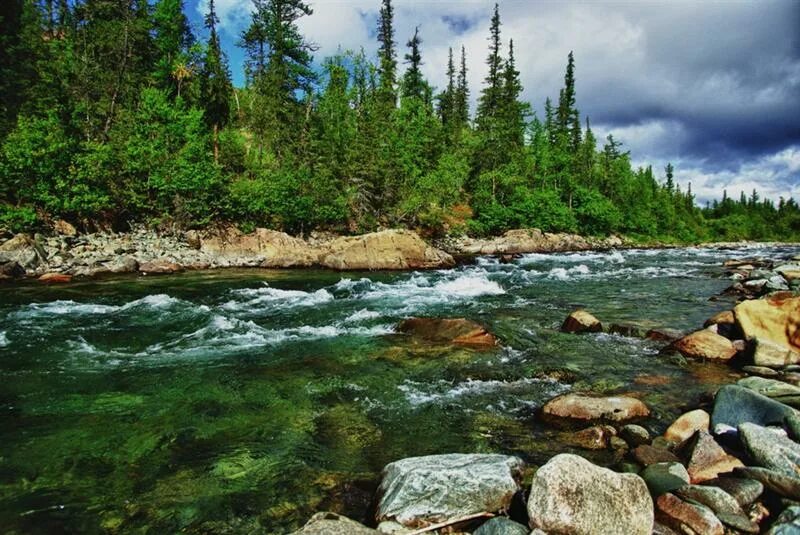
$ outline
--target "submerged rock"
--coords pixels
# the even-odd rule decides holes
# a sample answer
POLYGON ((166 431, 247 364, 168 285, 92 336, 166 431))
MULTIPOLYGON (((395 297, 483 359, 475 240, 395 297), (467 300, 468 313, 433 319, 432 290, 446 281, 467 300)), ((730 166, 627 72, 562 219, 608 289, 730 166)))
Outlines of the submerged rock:
POLYGON ((293 533, 292 535, 378 535, 379 532, 333 512, 321 512, 313 515, 303 528, 293 533))
POLYGON ((380 497, 376 517, 377 521, 394 520, 407 527, 421 527, 477 513, 507 510, 515 493, 519 490, 524 463, 516 457, 492 454, 448 454, 409 458, 391 463, 384 468, 381 484, 378 492, 380 497))
POLYGON ((497 338, 476 322, 462 318, 448 319, 415 317, 403 320, 398 327, 398 331, 405 333, 430 341, 475 346, 494 346, 498 344, 497 338))
POLYGON ((697 431, 708 431, 710 423, 710 415, 705 411, 701 409, 697 409, 686 413, 682 415, 671 424, 664 434, 664 438, 672 442, 680 443, 688 439, 697 431))
POLYGON ((547 417, 563 418, 588 421, 599 420, 605 420, 619 422, 648 416, 650 412, 646 405, 638 399, 624 396, 596 397, 581 394, 569 393, 555 398, 547 402, 541 412, 547 417))
POLYGON ((585 310, 580 309, 574 311, 567 317, 562 325, 561 330, 562 332, 571 333, 602 332, 602 324, 597 318, 585 310))
POLYGON ((341 237, 328 244, 327 249, 320 257, 320 264, 325 267, 341 270, 386 270, 425 269, 451 267, 455 265, 453 257, 446 253, 427 244, 415 232, 404 230, 388 230, 355 237, 341 237))
POLYGON ((579 456, 560 453, 539 469, 534 476, 527 507, 532 527, 541 529, 546 533, 568 533, 576 535, 603 533, 617 533, 650 535, 653 525, 653 503, 644 480, 635 474, 620 474, 593 464, 579 456))
POLYGON ((716 333, 709 329, 704 329, 690 334, 674 342, 670 347, 688 358, 692 358, 722 360, 728 360, 735 356, 737 351, 732 342, 728 339, 716 333))

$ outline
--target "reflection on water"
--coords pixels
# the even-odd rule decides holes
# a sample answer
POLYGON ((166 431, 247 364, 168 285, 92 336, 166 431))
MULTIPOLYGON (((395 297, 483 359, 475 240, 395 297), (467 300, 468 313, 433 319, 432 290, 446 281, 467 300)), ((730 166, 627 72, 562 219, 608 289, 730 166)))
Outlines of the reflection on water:
MULTIPOLYGON (((559 442, 562 431, 538 423, 535 412, 548 398, 571 389, 636 393, 655 409, 647 425, 656 432, 715 385, 730 379, 730 372, 719 365, 691 363, 682 368, 660 356, 655 343, 612 335, 569 336, 556 331, 564 317, 576 305, 586 306, 604 321, 689 329, 731 303, 708 300, 728 285, 719 266, 723 258, 797 253, 789 250, 681 250, 527 255, 508 265, 486 257, 459 269, 418 273, 338 273, 315 271, 233 271, 187 274, 165 278, 130 278, 53 287, 30 285, 0 288, 0 523, 9 533, 160 533, 182 531, 193 533, 286 532, 299 525, 315 510, 333 509, 359 519, 366 516, 380 470, 386 463, 406 456, 451 452, 506 452, 537 464, 570 447, 559 442), (394 332, 394 324, 409 315, 456 316, 479 320, 504 341, 504 347, 487 352, 418 343, 394 332)), ((593 453, 596 462, 614 462, 605 452, 593 453)))

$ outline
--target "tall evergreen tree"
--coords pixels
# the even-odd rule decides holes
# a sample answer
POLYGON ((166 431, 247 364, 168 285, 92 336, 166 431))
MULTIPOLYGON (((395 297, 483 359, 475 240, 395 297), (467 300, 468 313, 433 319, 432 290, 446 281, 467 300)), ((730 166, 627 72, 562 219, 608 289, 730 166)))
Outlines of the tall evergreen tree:
POLYGON ((395 34, 393 16, 394 11, 391 0, 382 0, 382 6, 380 10, 378 30, 379 52, 379 66, 378 71, 380 84, 379 91, 379 100, 386 109, 393 110, 396 105, 397 96, 395 88, 397 79, 397 65, 394 36, 395 34))
POLYGON ((402 93, 403 98, 415 98, 423 100, 425 96, 426 84, 424 80, 420 69, 422 62, 420 47, 422 41, 419 35, 419 29, 417 26, 412 37, 407 43, 408 51, 405 56, 405 63, 409 66, 403 76, 402 93))
POLYGON ((246 56, 245 63, 245 73, 248 84, 253 85, 265 72, 267 63, 268 45, 267 41, 268 9, 268 0, 253 0, 254 9, 251 13, 251 23, 241 34, 239 44, 245 51, 246 56))
POLYGON ((450 47, 448 53, 448 61, 446 75, 447 81, 447 85, 444 91, 438 97, 438 107, 439 117, 446 131, 452 131, 454 126, 458 121, 456 115, 456 75, 452 47, 450 47))
POLYGON ((219 22, 215 9, 214 0, 209 0, 208 12, 205 18, 205 27, 210 31, 201 76, 201 89, 202 101, 205 111, 205 119, 212 128, 215 163, 219 161, 219 131, 227 124, 230 113, 230 98, 232 89, 226 56, 222 50, 216 28, 219 22))
POLYGON ((519 100, 523 89, 521 84, 519 71, 516 69, 513 40, 510 40, 508 58, 505 62, 502 77, 502 84, 500 94, 499 110, 503 139, 504 150, 511 152, 519 150, 523 147, 526 122, 526 118, 530 113, 530 105, 519 100))
POLYGON ((574 153, 576 153, 580 144, 581 130, 579 114, 576 105, 576 98, 574 68, 575 69, 573 52, 571 51, 568 56, 568 62, 565 75, 564 83, 564 87, 561 92, 557 112, 557 134, 563 136, 568 144, 568 148, 574 153))
POLYGON ((457 79, 457 84, 454 101, 454 114, 461 127, 468 125, 469 120, 469 91, 467 77, 466 54, 463 44, 461 50, 461 55, 460 66, 457 79))
POLYGON ((501 24, 498 5, 496 2, 490 26, 489 53, 487 60, 488 71, 484 87, 479 98, 476 121, 479 129, 485 130, 490 128, 491 119, 496 116, 500 100, 503 81, 502 76, 502 69, 503 63, 500 53, 501 44, 500 35, 500 28, 501 24))

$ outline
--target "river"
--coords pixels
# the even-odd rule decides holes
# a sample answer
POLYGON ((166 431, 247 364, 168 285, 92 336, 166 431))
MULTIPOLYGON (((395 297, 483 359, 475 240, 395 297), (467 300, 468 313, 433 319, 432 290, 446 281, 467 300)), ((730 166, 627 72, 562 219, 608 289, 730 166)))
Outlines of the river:
POLYGON ((654 411, 644 425, 658 433, 686 408, 694 406, 718 384, 735 380, 727 366, 683 361, 658 354, 661 344, 609 334, 569 335, 557 331, 564 318, 576 306, 585 306, 604 322, 634 322, 645 327, 695 329, 709 316, 732 305, 728 299, 709 300, 730 284, 721 267, 722 260, 760 255, 778 257, 798 251, 773 247, 720 250, 698 248, 526 255, 507 265, 486 257, 452 270, 405 273, 338 273, 327 271, 226 270, 157 277, 123 278, 50 287, 34 283, 0 287, 0 524, 4 533, 283 533, 299 526, 316 510, 334 510, 364 521, 383 465, 403 457, 448 452, 498 452, 516 454, 535 465, 562 451, 575 451, 605 465, 615 463, 612 453, 581 451, 563 442, 567 431, 540 423, 535 412, 546 400, 565 391, 624 392, 640 396, 654 411), (503 348, 487 351, 426 344, 392 332, 400 318, 415 316, 466 317, 480 322, 503 341, 503 348))

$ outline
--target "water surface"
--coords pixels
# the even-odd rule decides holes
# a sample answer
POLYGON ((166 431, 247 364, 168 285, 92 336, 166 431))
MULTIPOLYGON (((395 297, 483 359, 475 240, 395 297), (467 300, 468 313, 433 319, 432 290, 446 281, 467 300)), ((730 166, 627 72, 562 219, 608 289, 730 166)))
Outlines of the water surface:
POLYGON ((580 304, 607 322, 632 322, 649 327, 695 329, 709 316, 732 305, 728 300, 708 300, 730 284, 719 267, 724 258, 797 254, 791 249, 691 249, 526 256, 509 265, 487 258, 453 270, 407 273, 349 273, 252 270, 190 273, 162 278, 127 278, 50 287, 35 284, 0 287, 0 521, 4 533, 285 533, 300 525, 316 510, 334 510, 365 521, 382 466, 401 457, 448 452, 498 452, 516 454, 537 465, 560 451, 578 451, 603 464, 615 463, 612 454, 582 452, 564 443, 564 431, 539 423, 535 412, 550 397, 569 390, 627 393, 641 397, 654 411, 645 424, 656 433, 716 385, 733 379, 727 366, 681 362, 659 355, 657 343, 605 334, 574 336, 557 332, 568 311, 580 304), (470 318, 484 324, 504 341, 504 348, 488 351, 424 344, 393 332, 398 320, 415 315, 470 318))

